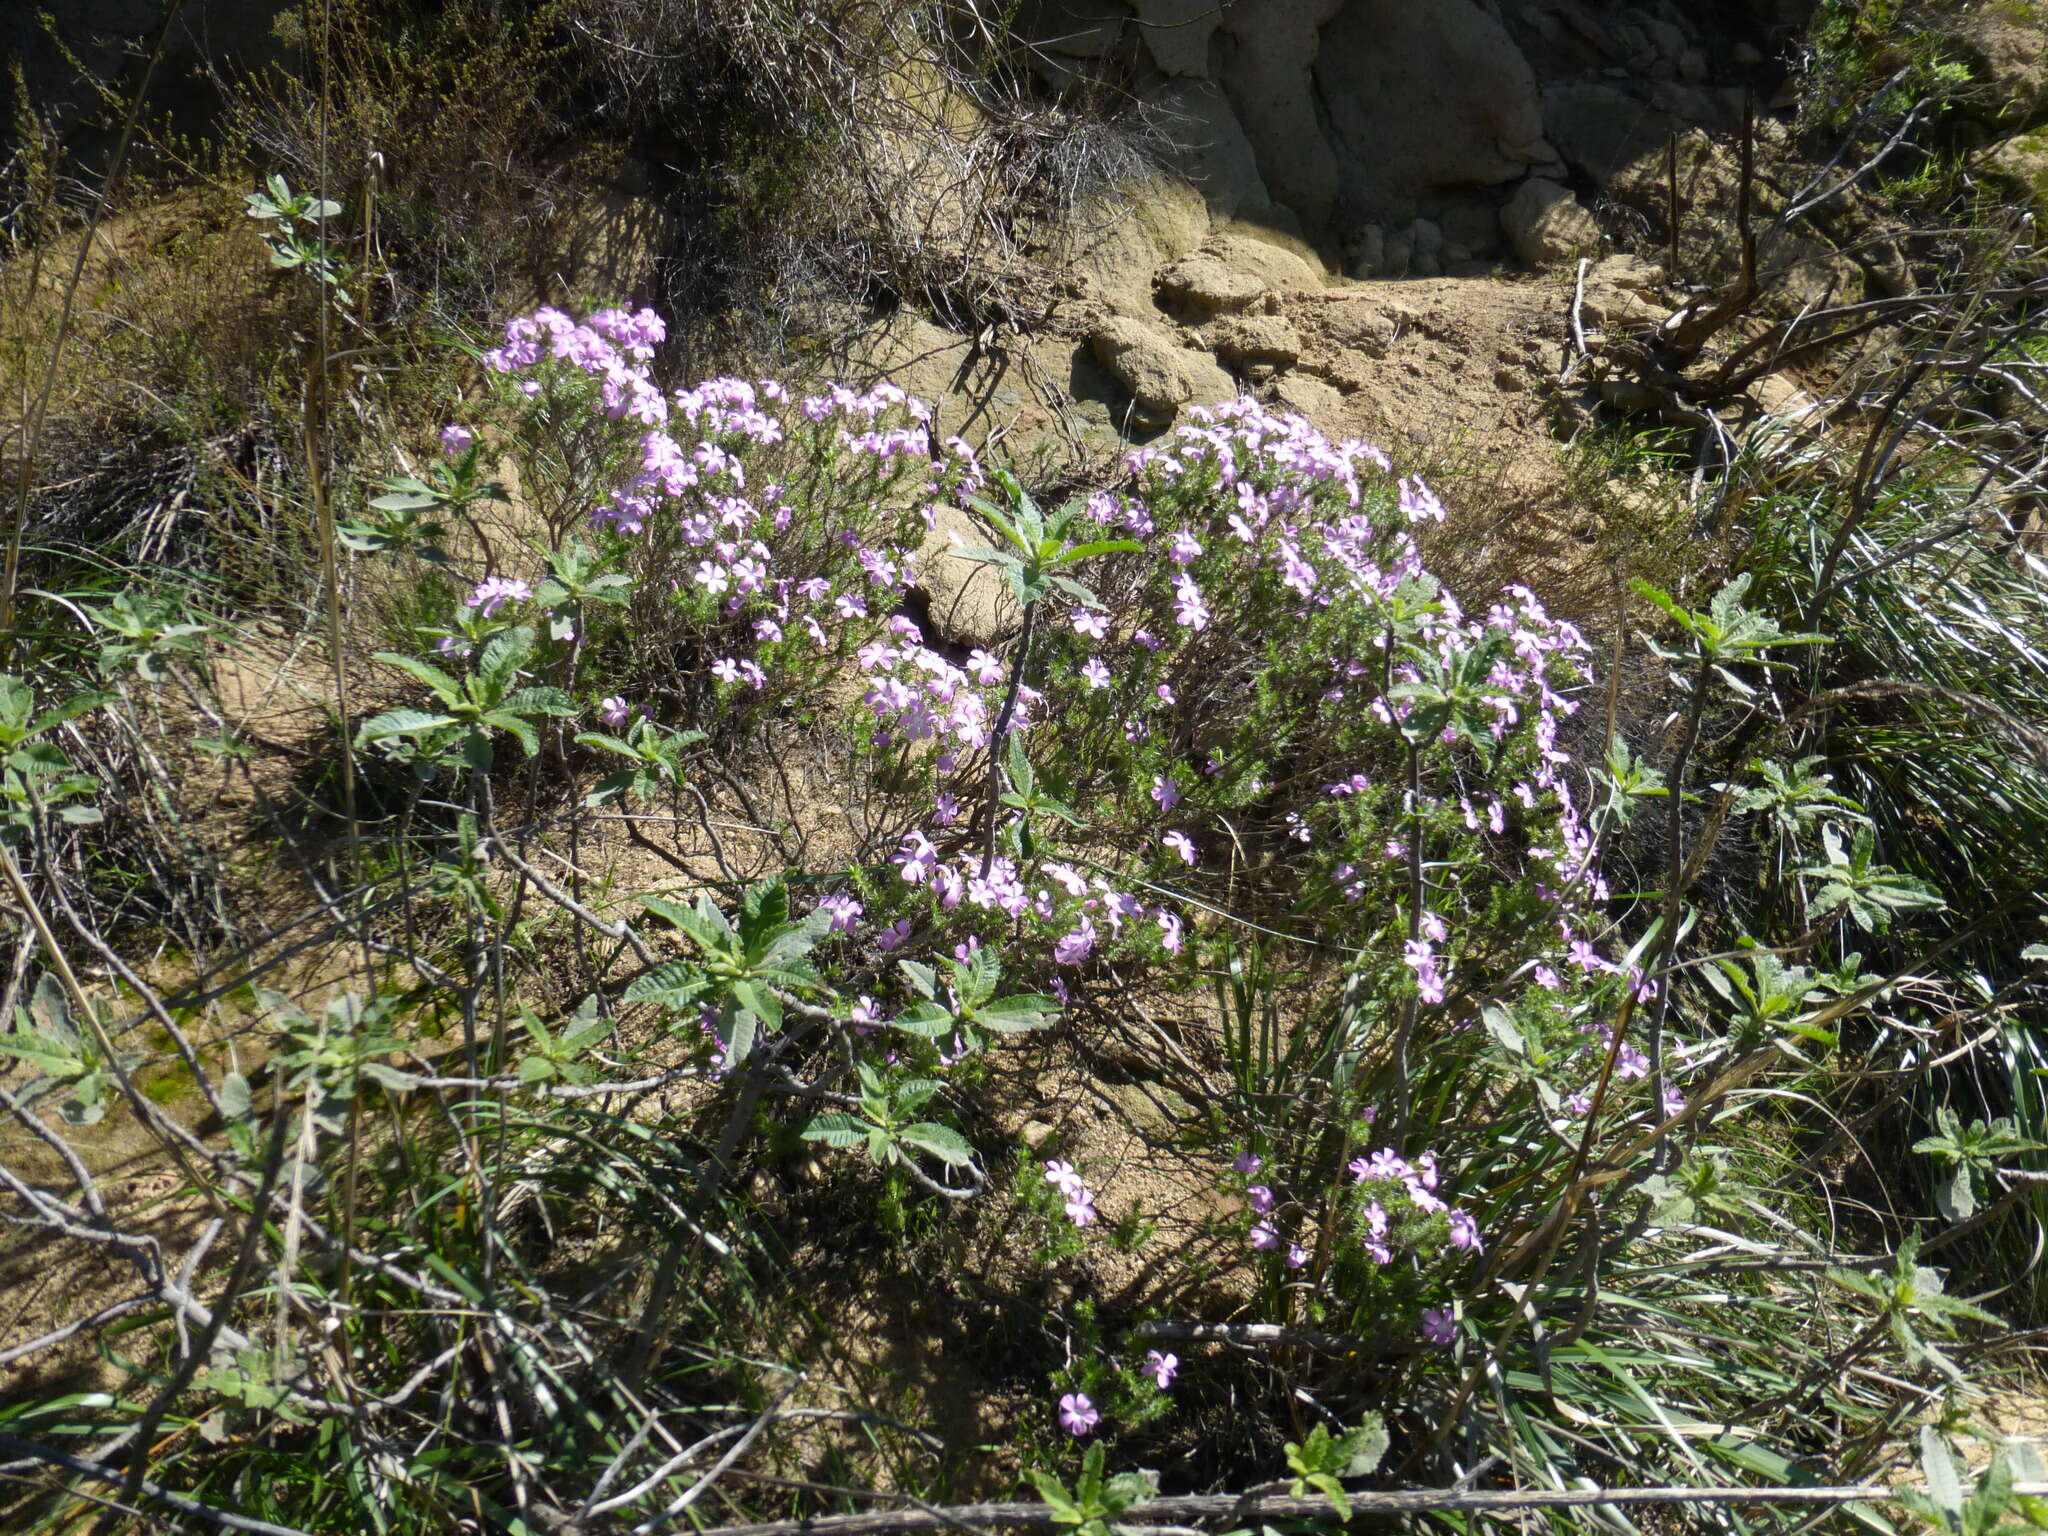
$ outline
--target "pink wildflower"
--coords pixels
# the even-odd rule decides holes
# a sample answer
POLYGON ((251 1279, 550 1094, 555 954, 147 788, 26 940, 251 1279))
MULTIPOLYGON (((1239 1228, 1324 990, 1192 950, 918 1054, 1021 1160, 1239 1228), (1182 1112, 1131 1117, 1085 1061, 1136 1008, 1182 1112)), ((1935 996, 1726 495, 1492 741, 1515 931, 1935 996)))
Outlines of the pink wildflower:
POLYGON ((830 915, 830 931, 843 933, 851 932, 864 910, 862 903, 850 895, 841 893, 827 896, 819 902, 819 909, 830 915))
POLYGON ((1100 1414, 1086 1393, 1069 1393, 1059 1399, 1059 1423, 1074 1438, 1086 1437, 1100 1422, 1100 1414))
POLYGON ((532 590, 526 582, 517 578, 491 577, 479 583, 466 600, 466 606, 480 609, 484 617, 494 616, 498 609, 507 602, 524 602, 532 598, 532 590))
POLYGON ((1093 949, 1097 933, 1090 919, 1085 914, 1080 917, 1077 927, 1061 937, 1055 945, 1053 956, 1055 963, 1062 965, 1079 965, 1086 961, 1093 949))

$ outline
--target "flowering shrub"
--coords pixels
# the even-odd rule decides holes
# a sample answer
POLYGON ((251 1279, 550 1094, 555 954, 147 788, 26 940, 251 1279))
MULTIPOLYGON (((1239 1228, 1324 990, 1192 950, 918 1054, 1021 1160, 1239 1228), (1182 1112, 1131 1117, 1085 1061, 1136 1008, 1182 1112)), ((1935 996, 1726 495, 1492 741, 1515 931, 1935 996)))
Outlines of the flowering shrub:
MULTIPOLYGON (((750 1531, 1272 1529, 1399 1511, 1612 1526, 1629 1502, 1725 1506, 1747 1529, 1810 1524, 1772 1505, 1886 1466, 1916 1428, 1933 1497, 1892 1502, 1937 1524, 2005 1510, 1996 1469, 1967 1506, 1944 1448, 1998 1320, 1962 1293, 2025 1271, 1982 1255, 2028 1221, 2044 1138, 2029 1014, 2048 993, 2048 947, 2012 941, 2038 906, 2040 574, 1998 505, 2011 423, 1955 426, 1921 347, 1860 455, 1842 450, 1856 412, 1821 412, 1774 454, 1769 424, 1729 431, 1721 537, 1684 539, 1670 577, 1622 588, 1611 641, 1637 665, 1596 681, 1589 642, 1526 588, 1450 591, 1422 558, 1460 533, 1425 482, 1252 398, 1205 409, 1056 503, 896 389, 668 378, 656 313, 535 311, 449 369, 409 352, 333 203, 276 182, 249 202, 278 266, 312 282, 303 471, 262 432, 227 434, 259 583, 193 581, 176 497, 133 526, 168 563, 110 591, 119 543, 77 559, 24 460, 6 663, 4 869, 18 941, 0 1057, 0 1196, 17 1258, 94 1261, 23 1308, 0 1358, 27 1368, 4 1410, 14 1523, 133 1520, 290 1531, 656 1530, 731 1519, 750 1531), (296 555, 317 544, 328 708, 280 721, 234 684, 280 664, 273 618, 248 650, 224 596, 307 588, 296 555), (1008 594, 965 640, 941 599, 969 573, 1008 594), (134 1190, 101 1178, 137 1130, 162 1150, 134 1190), (107 1390, 54 1396, 89 1343, 107 1390), (397 411, 416 451, 361 463, 397 411), (1032 1483, 1043 1503, 931 1507, 1032 1483), (460 373, 470 399, 410 415, 460 373), (1968 1287, 1922 1261, 1951 1245, 1968 1287), (1934 1171, 1921 1210, 1905 1145, 1934 1171)), ((1959 347, 1941 307, 1900 306, 1970 373, 2011 383, 2010 291, 1987 290, 1987 347, 1959 347)), ((994 40, 974 5, 916 17, 856 3, 844 20, 922 48, 927 25, 994 40)), ((738 6, 772 52, 785 22, 738 6)))
MULTIPOLYGON (((1275 1125, 1221 1182, 1244 1201, 1239 1237, 1281 1314, 1295 1273, 1313 1286, 1310 1312, 1445 1344, 1454 1334, 1445 1274, 1486 1251, 1482 1217, 1439 1190, 1471 1186, 1483 1209, 1491 1159, 1464 1136, 1414 1155, 1412 1042, 1427 1037, 1439 1064, 1488 1041, 1536 1096, 1560 1149, 1606 1087, 1609 1116, 1675 1114, 1685 1096, 1609 1023, 1618 1000, 1655 995, 1636 962, 1608 957, 1600 839, 1630 808, 1622 789, 1597 804, 1562 742, 1591 672, 1586 641, 1522 587, 1471 613, 1423 567, 1415 531, 1445 513, 1430 489, 1363 443, 1337 444, 1248 400, 1196 412, 1170 439, 1130 455, 1125 482, 1049 513, 960 441, 937 442, 929 408, 892 387, 810 394, 727 378, 663 394, 649 370, 664 329, 654 314, 541 312, 513 321, 483 363, 499 383, 498 422, 448 426, 443 449, 470 457, 495 433, 551 507, 584 512, 530 570, 485 575, 435 638, 441 655, 558 677, 607 728, 576 739, 636 764, 603 793, 681 785, 692 746, 779 710, 799 709, 845 753, 847 773, 888 788, 876 836, 783 944, 800 970, 760 971, 737 949, 726 983, 693 966, 660 968, 627 994, 660 1005, 730 1073, 784 1022, 779 985, 853 1052, 862 1092, 806 1131, 948 1190, 972 1149, 927 1116, 944 1079, 1003 1034, 1046 1027, 1107 966, 1129 961, 1193 979, 1239 913, 1300 925, 1345 957, 1344 1004, 1327 1048, 1342 1061, 1389 1041, 1390 1055, 1320 1109, 1346 1129, 1336 1150, 1320 1126, 1275 1125), (962 653, 910 615, 920 565, 948 558, 998 565, 1018 602, 1014 643, 962 653), (596 690, 617 675, 609 659, 660 634, 680 681, 667 702, 596 690), (943 504, 978 513, 997 545, 926 547, 943 504), (1004 969, 1046 989, 997 996, 1004 969)), ((1097 1220, 1096 1194, 1069 1162, 1045 1168, 1074 1229, 1097 1220)), ((366 740, 419 740, 467 721, 400 711, 366 727, 366 740)), ((568 694, 527 689, 481 718, 530 737, 519 708, 561 711, 568 694)), ((691 914, 648 901, 722 955, 716 910, 691 914)))
MULTIPOLYGON (((422 1035, 461 1018, 462 1075, 399 1068, 414 1026, 396 984, 314 1015, 271 1003, 318 1136, 339 1147, 367 1104, 436 1097, 449 1125, 440 1195, 385 1203, 342 1269, 364 1265, 392 1318, 486 1296, 509 1266, 537 1273, 497 1225, 527 1197, 567 1216, 600 1191, 667 1236, 614 1390, 578 1308, 495 1295, 512 1360, 548 1339, 547 1393, 579 1392, 581 1423, 633 1406, 690 1254, 741 1272, 733 1195, 781 1160, 831 1185, 871 1189, 879 1239, 909 1245, 932 1233, 1003 1276, 1048 1342, 1028 1348, 1035 1407, 1019 1443, 1026 1464, 1082 1460, 1079 1482, 1036 1475, 1061 1520, 1104 1528, 1153 1484, 1105 1470, 1107 1449, 1180 1436, 1269 1392, 1325 1417, 1242 1449, 1245 1479, 1341 1502, 1398 1436, 1409 1461, 1430 1460, 1454 1432, 1503 1449, 1516 1480, 1558 1487, 1590 1430, 1638 1458, 1673 1420, 1731 1421, 1747 1401, 1802 1402, 1779 1362, 1715 1321, 1726 1275, 1602 1308, 1616 1241, 1641 1270, 1685 1265, 1700 1211, 1741 1225, 1750 1198, 1716 1138, 1735 1093, 1879 995, 1851 950, 1796 965, 1828 926, 1876 937, 1941 897, 1879 862, 1869 821, 1805 759, 1717 789, 1731 818, 1766 812, 1797 849, 1777 898, 1809 929, 1790 946, 1762 946, 1731 922, 1704 956, 1680 952, 1696 855, 1681 816, 1665 817, 1665 892, 1652 900, 1609 884, 1618 845, 1637 885, 1643 843, 1619 843, 1644 804, 1697 801, 1688 758, 1714 690, 1748 698, 1780 650, 1812 642, 1748 606, 1739 580, 1698 611, 1649 590, 1676 643, 1654 642, 1694 706, 1668 780, 1617 739, 1586 752, 1590 646, 1521 586, 1472 605, 1425 568, 1417 533, 1446 512, 1422 480, 1248 399, 1194 412, 1105 486, 1049 509, 896 388, 793 390, 769 380, 658 387, 659 316, 538 310, 482 355, 484 394, 437 431, 440 456, 336 529, 359 559, 421 563, 414 644, 381 657, 407 696, 357 726, 360 751, 410 770, 400 846, 432 809, 431 861, 369 914, 404 908, 364 949, 411 960, 422 1035), (1076 1048, 1164 999, 1188 1098, 1148 1134, 1144 1191, 1084 1133, 998 1145, 1016 1068, 1064 1026, 1076 1048), (974 565, 1008 588, 1008 625, 965 645, 930 618, 937 571, 974 565), (377 1256, 419 1249, 425 1210, 483 1213, 478 1262, 449 1288, 377 1256), (1609 1347, 1646 1313, 1685 1344, 1614 1395, 1609 1347), (635 895, 603 839, 617 825, 684 878, 635 895), (1538 1403, 1567 1372, 1605 1418, 1538 1403), (582 1000, 552 1028, 536 1000, 573 974, 582 1000), (493 501, 524 536, 516 552, 476 520, 493 501), (517 1197, 471 1200, 478 1159, 517 1197), (791 755, 823 770, 824 794, 793 787, 791 755), (986 1227, 941 1228, 941 1211, 994 1209, 986 1227), (1601 1231, 1603 1199, 1632 1212, 1624 1237, 1601 1231), (1248 1374, 1234 1349, 1280 1351, 1248 1374), (543 935, 566 916, 575 953, 543 935)), ((1909 1337, 1913 1365, 1945 1359, 1930 1338, 1985 1315, 1940 1294, 1908 1252, 1891 1282, 1843 1269, 1853 1326, 1816 1328, 1808 1377, 1839 1373, 1832 1337, 1909 1337)), ((126 595, 91 612, 109 677, 185 681, 204 632, 126 595)), ((83 1083, 78 1118, 102 1114, 131 1060, 38 993, 32 1093, 83 1083)), ((31 777, 31 741, 114 697, 93 695, 21 726, 17 842, 98 791, 94 774, 31 777)), ((265 1131, 250 1083, 234 1073, 209 1094, 249 1190, 265 1131)), ((1943 1143, 1990 1200, 1990 1137, 1958 1126, 1943 1143)), ((274 1391, 269 1355, 239 1347, 235 1392, 274 1391)), ((863 1206, 834 1199, 832 1222, 858 1235, 863 1206)), ((1713 1453, 1769 1471, 1748 1441, 1713 1453)), ((599 1514, 643 1495, 590 1495, 599 1514)))

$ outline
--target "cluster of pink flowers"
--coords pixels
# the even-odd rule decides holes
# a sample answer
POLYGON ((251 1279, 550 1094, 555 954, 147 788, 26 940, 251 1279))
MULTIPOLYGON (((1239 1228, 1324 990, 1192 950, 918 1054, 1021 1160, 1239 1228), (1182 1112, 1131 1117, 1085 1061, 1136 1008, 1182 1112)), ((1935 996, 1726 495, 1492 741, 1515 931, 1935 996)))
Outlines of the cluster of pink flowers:
POLYGON ((500 608, 508 603, 524 603, 533 597, 532 589, 526 581, 516 578, 492 577, 479 582, 465 602, 467 606, 478 609, 484 617, 494 617, 500 608))
POLYGON ((1126 923, 1155 923, 1160 944, 1170 953, 1178 953, 1184 941, 1184 923, 1171 908, 1146 904, 1100 875, 1089 876, 1058 859, 1042 862, 1036 871, 1051 883, 1034 888, 1016 862, 1005 855, 993 858, 984 872, 982 853, 969 848, 948 862, 926 832, 912 828, 891 860, 906 885, 928 887, 937 910, 950 911, 963 905, 1019 919, 1030 917, 1057 934, 1050 958, 1060 966, 1080 966, 1090 958, 1101 935, 1095 919, 1101 918, 1113 937, 1122 935, 1126 923), (1073 925, 1059 932, 1061 922, 1073 925))
MULTIPOLYGON (((652 426, 667 418, 667 402, 652 381, 645 365, 668 332, 661 316, 649 308, 630 315, 619 309, 599 310, 580 323, 559 309, 545 307, 507 322, 502 345, 485 353, 482 362, 492 371, 505 374, 525 373, 545 360, 566 362, 597 379, 604 410, 616 418, 630 417, 652 426)), ((539 381, 526 379, 520 387, 528 394, 540 393, 539 381)))
POLYGON ((1064 1214, 1075 1227, 1085 1227, 1093 1223, 1098 1214, 1093 1193, 1085 1181, 1072 1164, 1063 1160, 1049 1160, 1044 1165, 1044 1179, 1058 1190, 1064 1203, 1064 1214))
MULTIPOLYGON (((893 740, 924 742, 944 738, 950 745, 976 751, 987 746, 1001 703, 1002 665, 985 652, 975 651, 964 669, 925 645, 923 634, 913 620, 899 616, 890 621, 886 632, 858 650, 856 660, 870 682, 861 699, 884 731, 876 744, 887 745, 893 740)), ((1022 687, 1009 727, 1014 731, 1028 730, 1042 696, 1037 690, 1022 687)), ((954 766, 946 761, 941 772, 954 766)))
MULTIPOLYGON (((1411 1163, 1386 1147, 1375 1153, 1354 1159, 1347 1167, 1356 1184, 1396 1184, 1411 1208, 1422 1215, 1445 1214, 1451 1248, 1475 1253, 1484 1252, 1477 1220, 1461 1208, 1451 1206, 1437 1193, 1441 1181, 1435 1152, 1427 1151, 1411 1163)), ((1392 1262, 1394 1255, 1387 1241, 1391 1228, 1390 1218, 1376 1195, 1364 1207, 1368 1230, 1366 1252, 1381 1266, 1392 1262)))
MULTIPOLYGON (((1387 1148, 1353 1160, 1347 1167, 1355 1184, 1393 1186, 1368 1195, 1362 1210, 1365 1225, 1364 1252, 1381 1266, 1393 1263, 1396 1215, 1407 1211, 1422 1217, 1444 1215, 1451 1248, 1462 1251, 1483 1252, 1480 1227, 1469 1212, 1449 1204, 1439 1193, 1441 1178, 1436 1152, 1430 1150, 1411 1162, 1387 1148), (1391 1214, 1382 1201, 1400 1195, 1391 1214)), ((1269 1183, 1246 1182, 1243 1193, 1253 1218, 1247 1240, 1255 1251, 1284 1251, 1289 1268, 1303 1268, 1309 1256, 1305 1247, 1282 1234, 1278 1211, 1281 1201, 1269 1183)), ((1243 1153, 1234 1160, 1233 1170, 1248 1182, 1258 1176, 1264 1161, 1255 1154, 1243 1153)))
MULTIPOLYGON (((904 885, 928 894, 934 915, 973 910, 1002 915, 1035 936, 1052 966, 1083 967, 1108 943, 1146 932, 1171 954, 1183 949, 1184 919, 1143 884, 1201 869, 1210 783, 1229 770, 1213 748, 1147 763, 1156 824, 1132 853, 1150 868, 1084 873, 1057 859, 1058 826, 1040 822, 1037 860, 984 859, 947 830, 984 794, 986 753, 1010 683, 1008 659, 980 650, 958 662, 897 610, 916 574, 915 545, 941 505, 986 485, 972 450, 956 438, 936 443, 931 409, 891 384, 860 392, 836 386, 799 399, 775 382, 719 378, 663 396, 646 367, 666 331, 652 311, 599 310, 582 321, 546 308, 511 322, 486 364, 537 394, 561 367, 586 376, 612 419, 639 424, 636 470, 592 516, 593 525, 673 550, 676 596, 719 626, 709 670, 725 686, 766 691, 788 646, 857 664, 872 746, 925 748, 912 760, 936 778, 929 817, 904 835, 893 859, 904 885), (807 484, 830 489, 816 516, 807 484)), ((1474 618, 1426 575, 1413 530, 1444 518, 1443 504, 1420 478, 1397 478, 1385 453, 1361 442, 1331 442, 1302 419, 1243 400, 1196 412, 1171 439, 1128 455, 1129 484, 1088 497, 1086 514, 1106 531, 1139 540, 1137 614, 1073 605, 1049 629, 1072 663, 1039 661, 1044 691, 1020 685, 1009 727, 1029 742, 1072 707, 1108 715, 1131 743, 1171 740, 1149 722, 1184 708, 1173 684, 1200 677, 1215 647, 1261 643, 1240 621, 1254 595, 1285 622, 1328 617, 1343 640, 1327 658, 1326 701, 1360 700, 1345 718, 1404 728, 1417 706, 1398 690, 1483 655, 1475 745, 1516 766, 1489 785, 1459 771, 1447 796, 1426 779, 1420 814, 1436 861, 1445 838, 1465 837, 1503 879, 1524 878, 1556 909, 1559 949, 1536 955, 1523 972, 1534 987, 1560 993, 1568 976, 1613 973, 1580 934, 1584 908, 1609 894, 1558 737, 1589 659, 1585 638, 1516 586, 1474 618), (1398 654, 1384 648, 1402 613, 1398 654)), ((1387 796, 1350 763, 1320 765, 1321 796, 1274 808, 1269 826, 1302 846, 1349 904, 1365 904, 1388 875, 1348 829, 1364 826, 1394 864, 1408 860, 1410 831, 1373 822, 1387 796)), ((1456 929, 1432 912, 1400 954, 1421 1002, 1446 1005, 1460 954, 1456 929)), ((532 596, 526 582, 494 576, 468 599, 484 616, 532 596)), ((850 933, 865 913, 848 897, 827 899, 833 929, 850 933)), ((884 953, 908 943, 914 920, 904 916, 875 935, 884 953)), ((1269 790, 1243 777, 1228 783, 1238 805, 1269 790)), ((623 699, 606 699, 601 714, 616 730, 628 718, 623 699)), ((473 436, 451 426, 443 449, 465 452, 473 436)), ((1268 1220, 1252 1239, 1280 1249, 1280 1229, 1268 1220)), ((1644 1069, 1632 1046, 1619 1061, 1624 1080, 1644 1069)))
POLYGON ((971 448, 957 438, 933 446, 930 408, 889 383, 860 394, 839 386, 797 401, 780 382, 718 378, 663 396, 646 366, 667 330, 653 311, 599 310, 580 323, 559 310, 545 308, 507 323, 502 344, 484 356, 487 368, 519 379, 522 392, 540 394, 550 365, 564 365, 594 380, 604 414, 641 423, 637 472, 589 515, 594 527, 630 537, 657 533, 680 552, 677 596, 710 604, 719 619, 731 621, 727 654, 714 657, 712 675, 727 685, 763 690, 771 677, 765 648, 800 640, 822 653, 841 654, 877 631, 913 579, 914 545, 863 542, 861 526, 888 521, 883 505, 915 504, 926 530, 935 522, 935 505, 984 482, 971 448), (795 487, 749 472, 752 455, 788 442, 804 432, 814 466, 832 492, 831 516, 842 525, 843 553, 859 574, 835 579, 813 571, 784 574, 780 536, 791 533, 815 546, 821 531, 795 487))

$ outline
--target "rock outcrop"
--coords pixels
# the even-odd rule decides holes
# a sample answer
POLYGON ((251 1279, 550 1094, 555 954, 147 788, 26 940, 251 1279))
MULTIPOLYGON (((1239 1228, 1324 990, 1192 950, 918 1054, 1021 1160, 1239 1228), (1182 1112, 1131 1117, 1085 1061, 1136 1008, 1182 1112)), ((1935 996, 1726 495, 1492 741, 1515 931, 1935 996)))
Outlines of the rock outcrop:
POLYGON ((1503 185, 1557 158, 1545 137, 1539 91, 1531 69, 1501 23, 1471 0, 1349 0, 1324 31, 1314 76, 1341 154, 1340 175, 1348 204, 1373 218, 1416 214, 1424 200, 1447 193, 1503 185))
POLYGON ((1158 273, 1160 294, 1171 304, 1189 310, 1195 318, 1247 309, 1271 294, 1308 293, 1323 287, 1321 275, 1305 258, 1275 243, 1239 232, 1227 232, 1212 239, 1203 248, 1158 273))
POLYGON ((1133 425, 1144 432, 1169 426, 1182 406, 1199 400, 1211 403, 1235 392, 1231 380, 1208 354, 1182 348, 1168 329, 1126 316, 1115 316, 1094 330, 1088 340, 1098 362, 1131 396, 1133 425))
POLYGON ((1532 267, 1543 267, 1597 251, 1601 240, 1598 224, 1566 185, 1534 177, 1522 183, 1501 211, 1501 226, 1518 258, 1532 267))

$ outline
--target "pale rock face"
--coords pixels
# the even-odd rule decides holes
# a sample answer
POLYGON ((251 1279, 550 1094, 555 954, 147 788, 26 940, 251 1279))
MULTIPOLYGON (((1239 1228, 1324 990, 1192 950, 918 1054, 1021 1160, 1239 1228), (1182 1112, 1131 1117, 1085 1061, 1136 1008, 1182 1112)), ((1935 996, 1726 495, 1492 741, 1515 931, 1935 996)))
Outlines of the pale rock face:
POLYGON ((1128 183, 1076 216, 1074 247, 1063 254, 1065 266, 1116 313, 1140 316, 1154 315, 1153 274, 1160 266, 1177 260, 1199 247, 1210 233, 1210 213, 1202 194, 1183 178, 1167 172, 1141 183, 1128 183))
POLYGON ((1093 331, 1089 343, 1099 364, 1131 394, 1138 425, 1155 428, 1170 423, 1181 406, 1193 403, 1211 403, 1235 393, 1234 384, 1209 355, 1180 348, 1168 330, 1130 317, 1114 317, 1093 331))
POLYGON ((1498 19, 1472 0, 1350 0, 1324 30, 1314 72, 1338 148, 1345 202, 1370 217, 1398 211, 1417 197, 1450 188, 1502 185, 1557 157, 1545 139, 1539 90, 1527 62, 1498 19))
POLYGON ((1293 209, 1311 228, 1327 223, 1339 186, 1338 156, 1324 136, 1316 111, 1311 74, 1321 43, 1321 28, 1344 8, 1345 0, 1263 0, 1255 6, 1233 5, 1222 14, 1223 32, 1232 44, 1222 83, 1257 157, 1261 174, 1276 200, 1293 209))
POLYGON ((1519 259, 1531 266, 1545 266, 1599 251, 1600 233, 1596 222, 1566 186, 1534 177, 1518 188, 1501 213, 1502 229, 1519 259))
POLYGON ((1384 358, 1395 340, 1399 328, 1396 320, 1377 305, 1360 298, 1332 295, 1317 319, 1325 337, 1343 351, 1361 351, 1372 358, 1384 358))
POLYGON ((1299 256, 1270 242, 1234 232, 1216 236, 1201 250, 1168 267, 1158 275, 1163 296, 1205 314, 1243 311, 1272 293, 1307 293, 1321 291, 1322 276, 1299 256))
POLYGON ((1302 340, 1294 326, 1280 316, 1260 315, 1232 315, 1221 318, 1207 333, 1207 338, 1219 356, 1234 365, 1245 366, 1292 367, 1301 357, 1302 340))
POLYGON ((1208 78, 1210 42, 1222 20, 1222 7, 1214 0, 1134 0, 1140 37, 1158 69, 1169 77, 1201 79, 1208 78))
POLYGON ((1157 110, 1168 161, 1202 192, 1214 217, 1219 220, 1258 213, 1271 205, 1271 195, 1261 175, 1256 154, 1221 87, 1206 79, 1167 83, 1147 99, 1157 110))

